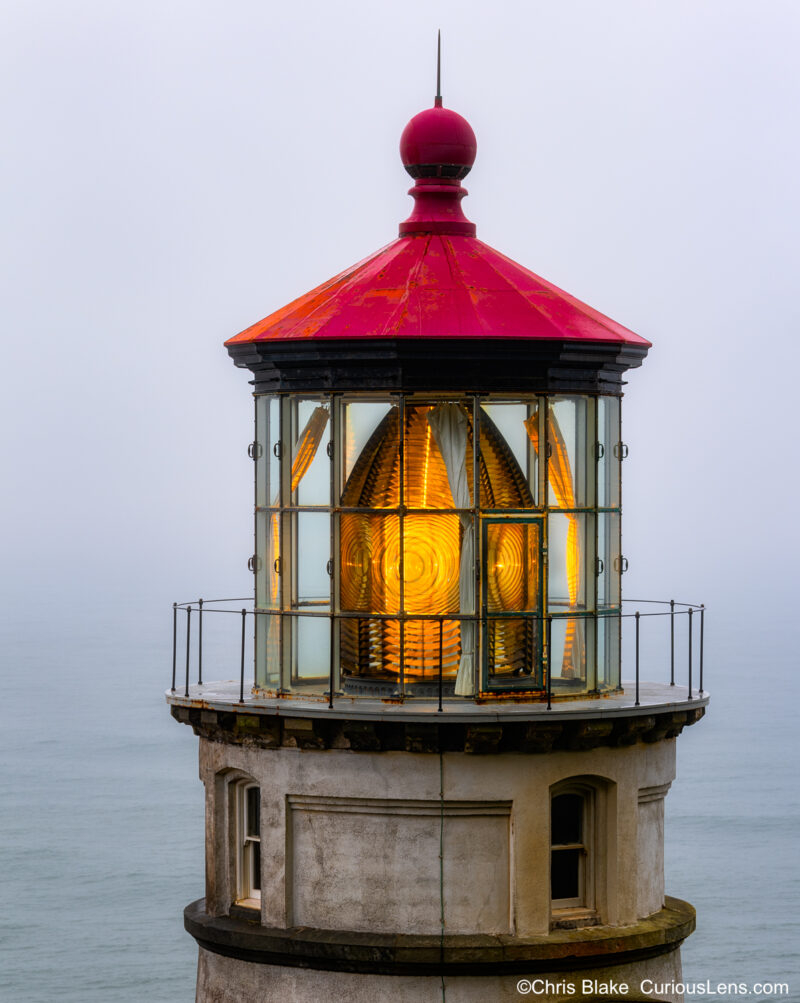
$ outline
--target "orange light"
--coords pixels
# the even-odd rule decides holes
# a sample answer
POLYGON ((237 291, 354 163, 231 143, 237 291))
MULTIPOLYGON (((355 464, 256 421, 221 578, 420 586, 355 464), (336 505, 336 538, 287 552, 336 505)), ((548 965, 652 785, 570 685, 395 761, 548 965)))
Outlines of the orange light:
MULTIPOLYGON (((342 513, 340 526, 341 610, 362 613, 364 617, 342 619, 341 661, 344 674, 398 680, 402 649, 404 678, 409 682, 437 678, 439 670, 440 623, 414 619, 414 614, 459 614, 461 602, 461 550, 465 532, 471 532, 471 515, 444 511, 455 508, 447 467, 428 422, 432 405, 410 406, 405 411, 403 508, 413 510, 399 519, 400 491, 399 408, 390 410, 354 465, 342 495, 342 506, 372 511, 342 513), (398 614, 405 612, 411 620, 376 619, 369 614, 398 614)), ((528 610, 531 575, 538 581, 538 543, 533 549, 519 524, 498 525, 491 541, 488 604, 498 610, 528 610)), ((511 451, 487 416, 483 416, 478 481, 483 507, 529 509, 533 504, 528 486, 511 451)), ((531 670, 530 620, 497 620, 490 645, 498 653, 497 671, 531 670)), ((461 655, 462 623, 456 618, 443 621, 441 641, 443 676, 455 676, 461 655)), ((467 408, 461 410, 468 425, 465 464, 472 501, 473 445, 472 416, 467 408)))

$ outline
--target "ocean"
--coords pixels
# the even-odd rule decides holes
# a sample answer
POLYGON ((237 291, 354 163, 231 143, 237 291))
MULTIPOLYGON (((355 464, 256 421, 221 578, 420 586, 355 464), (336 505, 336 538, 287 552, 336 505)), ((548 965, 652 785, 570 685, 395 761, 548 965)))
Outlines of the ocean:
MULTIPOLYGON (((203 791, 197 776, 197 741, 190 729, 171 720, 162 695, 170 680, 171 611, 141 604, 82 612, 77 605, 68 616, 37 607, 6 620, 3 632, 3 708, 0 837, 3 908, 0 917, 0 998, 11 1003, 174 1003, 194 1000, 196 945, 182 929, 183 906, 203 894, 203 791)), ((709 614, 705 684, 713 696, 707 716, 678 739, 678 775, 666 803, 667 893, 693 902, 698 912, 697 932, 683 945, 684 981, 692 985, 789 983, 789 994, 777 992, 750 998, 800 1002, 800 950, 798 835, 800 828, 800 787, 794 747, 798 682, 795 661, 778 631, 767 631, 747 644, 720 641, 726 634, 709 614)), ((716 992, 715 1001, 740 999, 738 992, 716 992)), ((214 675, 214 650, 209 648, 206 677, 214 675)))

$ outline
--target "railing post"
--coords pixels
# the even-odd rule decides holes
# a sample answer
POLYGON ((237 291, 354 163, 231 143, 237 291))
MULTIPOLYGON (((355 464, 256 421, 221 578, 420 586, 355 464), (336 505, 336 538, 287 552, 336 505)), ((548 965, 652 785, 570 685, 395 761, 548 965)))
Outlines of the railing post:
POLYGON ((675 640, 675 602, 672 598, 670 601, 670 660, 671 668, 670 685, 675 686, 675 640))
POLYGON ((189 680, 190 658, 190 640, 191 614, 192 608, 190 603, 187 607, 186 636, 186 649, 185 672, 185 697, 189 698, 189 680))
POLYGON ((198 601, 199 612, 198 635, 198 686, 202 686, 202 666, 203 644, 203 600, 201 597, 198 601))
POLYGON ((692 700, 692 624, 693 610, 690 606, 688 610, 688 689, 687 700, 692 700))
POLYGON ((438 712, 443 712, 443 622, 443 617, 439 617, 439 655, 438 678, 438 712))
POLYGON ((548 615, 546 618, 546 632, 547 672, 547 710, 551 711, 552 691, 552 616, 548 615))
POLYGON ((246 615, 246 608, 241 610, 242 621, 241 619, 241 655, 240 678, 240 695, 239 702, 244 703, 244 682, 245 660, 246 615))
POLYGON ((640 706, 640 612, 636 610, 635 617, 635 706, 640 706))
POLYGON ((702 695, 704 691, 703 688, 703 670, 704 648, 704 604, 702 604, 700 610, 700 640, 699 663, 699 694, 702 695))
POLYGON ((172 654, 172 669, 171 692, 175 693, 176 685, 176 665, 177 643, 177 603, 173 602, 173 631, 172 654))

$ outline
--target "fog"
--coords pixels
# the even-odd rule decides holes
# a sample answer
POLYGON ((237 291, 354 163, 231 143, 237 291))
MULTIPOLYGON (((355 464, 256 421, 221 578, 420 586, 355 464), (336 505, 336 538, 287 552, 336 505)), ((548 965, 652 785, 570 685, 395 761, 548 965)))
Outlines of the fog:
MULTIPOLYGON (((800 490, 795 410, 798 361, 798 141, 800 6, 795 0, 564 0, 558 3, 407 0, 403 3, 144 0, 135 3, 5 0, 0 15, 3 348, 1 369, 2 581, 0 628, 12 681, 9 748, 19 746, 5 783, 22 777, 9 838, 27 867, 40 867, 30 843, 52 831, 47 780, 62 772, 116 793, 115 768, 103 767, 110 748, 120 764, 143 727, 161 728, 121 808, 114 840, 94 820, 109 817, 105 800, 83 819, 65 782, 61 798, 87 854, 82 873, 57 859, 44 892, 69 913, 63 928, 85 937, 72 962, 102 955, 102 916, 93 934, 69 884, 97 871, 100 850, 112 858, 100 880, 134 847, 153 869, 150 843, 160 839, 161 864, 150 876, 171 903, 141 900, 129 919, 134 940, 157 919, 173 932, 187 970, 174 976, 190 998, 193 945, 180 932, 179 908, 201 889, 202 808, 191 736, 170 722, 159 691, 168 684, 172 601, 249 594, 252 541, 252 404, 247 372, 233 368, 222 341, 393 239, 412 205, 397 146, 405 122, 434 99, 436 28, 443 29, 443 102, 468 118, 478 137, 478 155, 463 206, 480 238, 654 343, 643 367, 629 372, 623 411, 623 542, 626 596, 706 603, 706 685, 713 695, 710 717, 681 740, 683 794, 672 795, 672 849, 700 838, 690 826, 699 803, 770 820, 747 859, 752 891, 730 881, 747 843, 729 841, 729 855, 716 853, 718 815, 708 815, 705 856, 680 851, 685 868, 672 867, 674 894, 690 893, 702 916, 738 922, 739 895, 788 892, 777 825, 791 803, 788 694, 795 692, 794 596, 799 523, 791 514, 800 490), (772 789, 751 763, 751 790, 764 790, 761 803, 737 806, 745 745, 768 735, 776 742, 772 789), (174 772, 151 806, 164 835, 139 811, 169 741, 174 772), (783 729, 774 728, 763 682, 780 687, 783 729), (735 905, 708 903, 708 865, 735 905), (85 690, 102 676, 94 704, 85 690)), ((37 906, 42 962, 55 939, 37 906)), ((131 958, 136 975, 120 977, 120 1001, 147 972, 131 958)), ((131 953, 124 929, 111 969, 131 953)), ((719 927, 720 942, 740 943, 739 931, 719 927)), ((62 992, 55 956, 50 996, 62 992)), ((74 1000, 91 998, 77 975, 74 1000)))
POLYGON ((166 608, 173 599, 249 592, 252 414, 246 373, 232 367, 223 340, 391 239, 411 206, 396 143, 407 119, 433 102, 436 28, 442 27, 444 103, 469 117, 480 146, 464 206, 481 238, 655 343, 642 369, 630 372, 623 418, 630 455, 624 466, 626 593, 704 602, 717 626, 790 616, 798 531, 789 509, 798 492, 794 407, 798 306, 797 65, 800 10, 795 2, 652 2, 323 4, 168 2, 131 4, 8 2, 2 16, 4 249, 3 456, 4 585, 15 605, 41 602, 86 606, 112 599, 120 615, 134 598, 166 608))

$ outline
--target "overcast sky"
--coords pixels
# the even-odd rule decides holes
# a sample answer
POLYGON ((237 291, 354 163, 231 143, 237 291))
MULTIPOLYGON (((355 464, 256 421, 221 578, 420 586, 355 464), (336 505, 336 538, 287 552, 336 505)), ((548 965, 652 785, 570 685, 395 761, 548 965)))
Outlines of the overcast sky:
POLYGON ((561 0, 557 2, 270 2, 5 0, 0 14, 3 212, 0 299, 3 309, 2 442, 5 608, 39 598, 89 606, 106 597, 121 605, 132 596, 166 611, 173 599, 243 594, 250 589, 252 412, 247 373, 234 368, 221 344, 226 338, 393 239, 412 205, 396 146, 407 119, 433 102, 436 31, 443 29, 443 101, 470 120, 479 142, 464 208, 482 239, 654 342, 650 357, 631 376, 622 416, 631 454, 624 467, 624 542, 627 594, 706 601, 719 624, 741 624, 745 613, 778 619, 793 608, 799 533, 793 511, 800 489, 796 420, 798 353, 798 139, 800 4, 795 0, 561 0))

